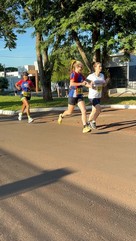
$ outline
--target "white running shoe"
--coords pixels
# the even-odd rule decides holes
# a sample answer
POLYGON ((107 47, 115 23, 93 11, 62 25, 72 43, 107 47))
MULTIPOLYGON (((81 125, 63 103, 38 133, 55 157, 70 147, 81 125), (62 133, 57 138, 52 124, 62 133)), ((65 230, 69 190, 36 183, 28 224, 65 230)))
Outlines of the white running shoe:
POLYGON ((92 128, 93 129, 97 129, 96 124, 96 122, 95 121, 91 121, 90 124, 90 125, 92 128))
POLYGON ((34 119, 30 118, 28 119, 28 123, 30 123, 34 121, 34 119))
POLYGON ((23 120, 22 119, 22 113, 19 113, 18 118, 19 121, 23 120))
POLYGON ((63 120, 62 114, 60 114, 58 120, 58 124, 61 124, 62 122, 62 118, 63 120))

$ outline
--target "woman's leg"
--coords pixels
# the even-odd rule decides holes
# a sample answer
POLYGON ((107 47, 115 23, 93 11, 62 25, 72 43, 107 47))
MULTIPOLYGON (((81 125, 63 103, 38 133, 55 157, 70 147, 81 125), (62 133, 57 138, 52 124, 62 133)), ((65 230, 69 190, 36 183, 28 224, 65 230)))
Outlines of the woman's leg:
POLYGON ((30 123, 34 121, 30 116, 30 109, 29 100, 26 98, 24 98, 23 101, 23 103, 26 109, 26 113, 28 118, 28 123, 30 123))
POLYGON ((22 108, 23 112, 26 108, 26 113, 29 118, 30 114, 30 108, 28 100, 25 98, 24 97, 22 101, 23 103, 22 108))
POLYGON ((97 128, 96 125, 96 120, 98 117, 101 111, 101 107, 100 104, 96 104, 98 105, 92 106, 92 111, 90 115, 89 116, 88 122, 89 122, 92 129, 96 129, 97 128))
POLYGON ((80 101, 79 103, 78 101, 78 106, 81 112, 82 116, 81 117, 83 125, 83 131, 81 132, 86 133, 87 133, 91 131, 91 127, 87 125, 86 109, 85 102, 84 101, 80 101))
POLYGON ((22 103, 22 109, 21 110, 22 114, 23 114, 26 108, 26 106, 23 100, 22 103))
POLYGON ((92 106, 92 110, 89 116, 88 121, 95 121, 95 123, 97 118, 101 112, 101 107, 98 103, 96 106, 92 106))
POLYGON ((26 108, 26 106, 24 102, 24 98, 21 99, 22 103, 21 111, 18 116, 18 120, 21 121, 22 120, 22 116, 26 108))
POLYGON ((96 120, 100 114, 101 112, 101 106, 99 104, 95 106, 96 110, 94 114, 94 116, 93 120, 96 121, 96 120))
POLYGON ((75 106, 76 105, 72 105, 68 104, 68 109, 63 112, 63 113, 59 115, 58 122, 58 124, 61 124, 62 123, 62 119, 66 116, 69 115, 71 115, 74 110, 75 106))
POLYGON ((22 115, 26 109, 26 113, 28 118, 28 123, 34 122, 33 121, 33 120, 30 116, 30 107, 29 102, 26 97, 24 97, 20 100, 22 100, 22 108, 20 114, 19 112, 18 120, 21 121, 22 119, 22 115))
POLYGON ((81 117, 83 125, 85 126, 87 122, 86 111, 85 102, 84 101, 80 101, 79 103, 78 101, 78 106, 81 112, 82 116, 81 117))
POLYGON ((73 113, 75 106, 76 105, 72 105, 68 104, 68 109, 66 110, 62 113, 62 117, 64 117, 68 115, 71 115, 73 113))

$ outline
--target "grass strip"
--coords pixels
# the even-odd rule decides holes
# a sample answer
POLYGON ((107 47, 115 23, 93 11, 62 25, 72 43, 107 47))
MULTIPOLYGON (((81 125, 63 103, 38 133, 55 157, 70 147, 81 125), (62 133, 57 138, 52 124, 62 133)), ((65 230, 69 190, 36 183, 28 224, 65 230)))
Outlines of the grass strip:
MULTIPOLYGON (((41 97, 36 96, 32 96, 30 103, 31 108, 42 108, 59 107, 63 107, 67 106, 68 102, 67 98, 60 98, 54 97, 52 101, 46 101, 41 97)), ((19 96, 0 96, 0 109, 4 110, 8 110, 17 111, 21 108, 21 101, 19 96)), ((125 97, 110 97, 108 100, 104 101, 101 102, 102 105, 110 105, 114 104, 123 105, 136 105, 136 97, 134 96, 129 96, 125 97)), ((89 105, 89 101, 87 97, 84 97, 85 102, 87 106, 89 105)))

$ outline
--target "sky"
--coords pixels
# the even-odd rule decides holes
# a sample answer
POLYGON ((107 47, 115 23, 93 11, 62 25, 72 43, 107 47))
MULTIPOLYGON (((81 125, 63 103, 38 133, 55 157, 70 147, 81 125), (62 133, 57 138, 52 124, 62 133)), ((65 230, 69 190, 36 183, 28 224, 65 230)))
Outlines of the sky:
POLYGON ((36 60, 35 40, 35 37, 31 37, 32 29, 28 29, 26 33, 22 34, 20 34, 16 37, 18 37, 16 49, 12 49, 11 52, 8 48, 4 48, 4 42, 1 38, 0 41, 0 63, 6 67, 17 67, 27 65, 33 65, 36 60))

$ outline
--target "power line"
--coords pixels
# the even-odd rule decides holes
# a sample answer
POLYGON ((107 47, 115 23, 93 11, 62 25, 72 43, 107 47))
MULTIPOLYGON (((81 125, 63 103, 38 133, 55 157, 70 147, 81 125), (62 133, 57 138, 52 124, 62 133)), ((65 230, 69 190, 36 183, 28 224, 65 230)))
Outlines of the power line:
POLYGON ((0 58, 22 58, 20 59, 25 58, 37 58, 33 56, 29 57, 21 57, 9 56, 1 56, 0 54, 0 58))

